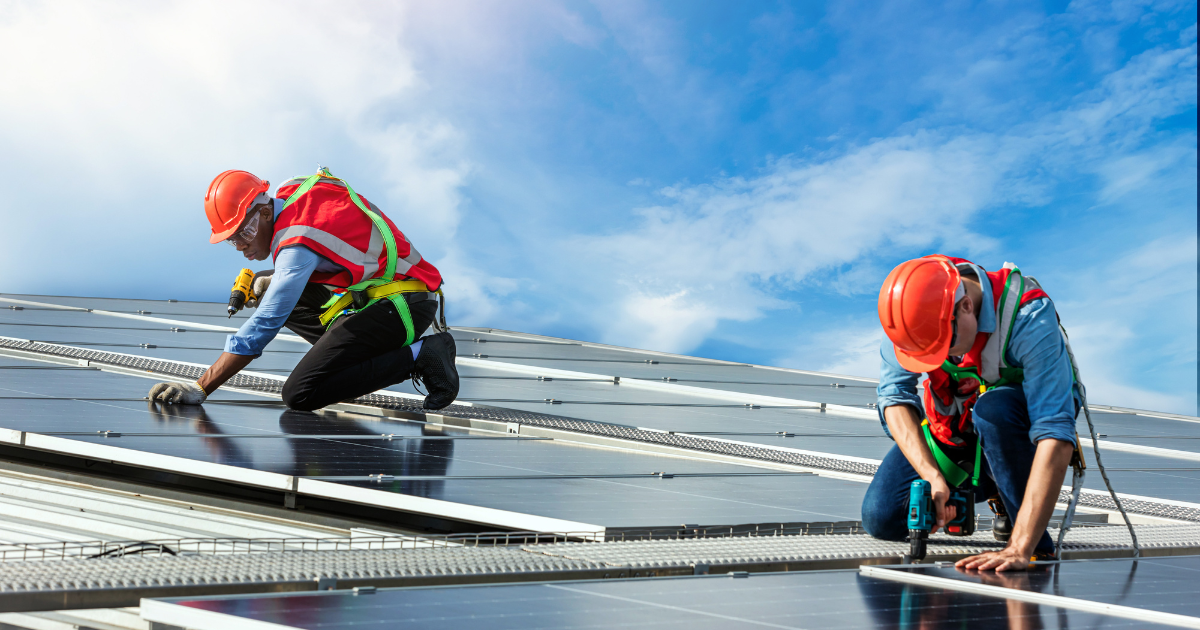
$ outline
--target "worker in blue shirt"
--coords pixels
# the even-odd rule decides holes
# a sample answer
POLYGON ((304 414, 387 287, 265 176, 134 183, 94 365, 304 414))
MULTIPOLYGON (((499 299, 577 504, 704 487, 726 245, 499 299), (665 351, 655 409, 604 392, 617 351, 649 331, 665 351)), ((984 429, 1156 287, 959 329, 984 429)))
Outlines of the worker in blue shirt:
POLYGON ((284 326, 313 345, 289 375, 281 391, 284 402, 293 410, 310 411, 369 393, 410 379, 421 380, 429 390, 422 407, 433 410, 444 408, 456 399, 459 387, 453 337, 445 331, 421 337, 435 321, 442 282, 441 275, 384 213, 323 167, 315 175, 291 179, 270 196, 269 183, 246 171, 230 170, 215 177, 205 197, 205 211, 212 227, 210 243, 229 242, 248 260, 274 259, 274 269, 253 276, 250 305, 258 309, 227 342, 221 356, 196 382, 167 382, 154 385, 149 398, 167 403, 202 404, 210 394, 253 361, 284 326))
POLYGON ((956 566, 974 569, 1017 570, 1026 568, 1031 560, 1052 558, 1056 550, 1046 528, 1076 448, 1075 418, 1082 400, 1072 361, 1053 303, 1036 282, 1010 265, 991 273, 969 261, 936 255, 904 262, 890 273, 879 293, 879 314, 886 336, 881 345, 882 362, 877 405, 883 428, 897 442, 883 460, 863 500, 863 525, 869 534, 885 540, 903 540, 907 535, 907 513, 910 483, 919 478, 931 483, 938 530, 954 517, 945 504, 953 486, 959 486, 980 457, 976 500, 987 499, 996 515, 995 537, 1008 542, 1005 549, 960 560, 956 566), (918 394, 918 379, 925 373, 924 396, 918 394))

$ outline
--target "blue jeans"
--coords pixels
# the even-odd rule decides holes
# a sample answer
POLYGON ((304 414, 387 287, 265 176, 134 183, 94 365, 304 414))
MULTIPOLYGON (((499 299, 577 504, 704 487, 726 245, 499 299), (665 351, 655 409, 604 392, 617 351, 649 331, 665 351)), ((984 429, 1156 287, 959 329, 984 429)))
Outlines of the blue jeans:
MULTIPOLYGON (((975 498, 980 502, 999 492, 1002 501, 1014 524, 1021 507, 1037 446, 1030 442, 1029 433, 1031 426, 1022 386, 1018 384, 999 387, 980 397, 973 408, 974 426, 982 441, 983 459, 981 469, 987 476, 980 479, 975 498)), ((884 458, 865 495, 862 510, 863 527, 868 533, 879 539, 901 541, 907 538, 907 510, 911 483, 919 477, 897 445, 893 447, 884 458)), ((1054 550, 1053 540, 1044 530, 1035 550, 1049 552, 1054 550)))

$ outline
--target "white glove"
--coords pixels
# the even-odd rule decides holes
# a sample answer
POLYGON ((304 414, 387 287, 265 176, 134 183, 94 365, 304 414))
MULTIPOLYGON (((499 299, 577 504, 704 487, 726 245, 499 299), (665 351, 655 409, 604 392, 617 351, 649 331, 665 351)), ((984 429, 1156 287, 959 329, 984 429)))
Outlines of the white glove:
POLYGON ((150 391, 149 396, 150 401, 196 405, 202 404, 208 396, 201 387, 196 383, 165 382, 156 384, 150 391))
POLYGON ((246 307, 251 308, 256 308, 265 294, 271 282, 274 269, 269 269, 255 274, 252 280, 251 286, 252 296, 246 301, 246 307))

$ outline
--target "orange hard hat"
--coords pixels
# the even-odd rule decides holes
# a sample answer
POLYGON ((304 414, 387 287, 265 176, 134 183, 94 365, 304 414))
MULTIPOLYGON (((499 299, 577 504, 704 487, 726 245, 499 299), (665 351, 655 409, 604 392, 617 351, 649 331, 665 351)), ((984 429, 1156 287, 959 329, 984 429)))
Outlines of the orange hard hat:
POLYGON ((269 183, 244 170, 228 170, 218 175, 211 183, 205 196, 205 211, 212 228, 211 243, 218 243, 230 237, 239 227, 245 218, 247 209, 259 194, 269 189, 269 183))
POLYGON ((956 295, 961 279, 958 269, 946 256, 932 255, 901 263, 887 276, 880 290, 878 302, 878 314, 885 333, 894 344, 896 356, 902 367, 913 372, 928 372, 942 365, 948 356, 953 336, 953 323, 956 295))

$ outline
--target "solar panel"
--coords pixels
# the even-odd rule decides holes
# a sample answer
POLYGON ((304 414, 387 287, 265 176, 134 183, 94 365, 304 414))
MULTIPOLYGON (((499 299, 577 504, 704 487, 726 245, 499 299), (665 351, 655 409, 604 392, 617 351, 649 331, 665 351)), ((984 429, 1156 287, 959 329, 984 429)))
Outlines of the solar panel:
MULTIPOLYGON (((392 492, 613 527, 667 527, 686 523, 709 524, 855 520, 865 486, 855 482, 790 475, 763 477, 760 469, 651 454, 528 440, 397 442, 368 443, 336 436, 421 435, 420 425, 377 419, 369 422, 290 411, 258 399, 222 394, 201 408, 171 407, 140 401, 151 380, 90 370, 62 370, 49 380, 38 370, 13 370, 0 393, 0 410, 6 428, 69 437, 73 440, 287 475, 310 477, 385 492, 392 492), (277 439, 221 436, 247 433, 275 434, 277 439), (390 476, 373 482, 352 477, 390 476), (288 437, 324 433, 328 438, 288 437)), ((31 363, 6 358, 5 364, 31 363)))
POLYGON ((304 594, 152 600, 142 603, 144 619, 202 630, 235 627, 238 622, 270 623, 289 628, 438 628, 506 630, 520 628, 855 628, 1006 629, 1014 627, 1161 628, 1153 623, 868 578, 849 570, 783 574, 589 582, 532 584, 479 587, 387 589, 304 594))
POLYGON ((1101 603, 1135 607, 1169 613, 1200 617, 1200 602, 1195 598, 1197 578, 1200 574, 1200 556, 1172 556, 1136 559, 1109 559, 1068 561, 1040 566, 1031 571, 1002 573, 958 570, 951 566, 925 566, 893 567, 889 569, 974 584, 984 584, 1036 593, 1044 593, 1101 603))

